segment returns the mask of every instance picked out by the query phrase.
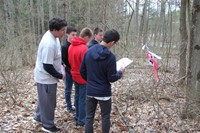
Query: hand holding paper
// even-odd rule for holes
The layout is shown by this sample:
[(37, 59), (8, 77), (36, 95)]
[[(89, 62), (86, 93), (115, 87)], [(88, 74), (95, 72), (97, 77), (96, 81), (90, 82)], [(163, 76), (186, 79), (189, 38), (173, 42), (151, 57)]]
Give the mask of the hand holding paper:
[(122, 68), (123, 69), (132, 63), (133, 61), (128, 58), (123, 58), (117, 61), (117, 71), (118, 71)]
[(121, 67), (120, 69), (122, 72), (123, 74), (125, 72), (125, 68)]

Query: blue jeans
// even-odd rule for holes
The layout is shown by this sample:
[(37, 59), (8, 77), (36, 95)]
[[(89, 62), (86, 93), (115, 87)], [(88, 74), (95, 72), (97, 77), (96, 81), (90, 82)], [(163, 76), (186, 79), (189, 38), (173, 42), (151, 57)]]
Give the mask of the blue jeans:
[(71, 98), (72, 88), (73, 82), (71, 73), (66, 71), (65, 87), (65, 98), (67, 106), (67, 109), (71, 110), (72, 109), (72, 105)]
[(94, 98), (88, 97), (86, 99), (86, 114), (85, 129), (85, 133), (91, 133), (95, 132), (93, 130), (93, 123), (95, 115), (96, 108), (98, 103), (99, 103), (101, 111), (102, 127), (102, 133), (109, 133), (110, 129), (110, 121), (111, 105), (111, 99), (107, 100), (108, 101), (98, 100)]
[(75, 116), (77, 124), (81, 125), (85, 125), (86, 107), (85, 109), (86, 101), (85, 103), (86, 97), (86, 85), (80, 84), (75, 82), (74, 85), (75, 83), (75, 100), (76, 114), (76, 118)]

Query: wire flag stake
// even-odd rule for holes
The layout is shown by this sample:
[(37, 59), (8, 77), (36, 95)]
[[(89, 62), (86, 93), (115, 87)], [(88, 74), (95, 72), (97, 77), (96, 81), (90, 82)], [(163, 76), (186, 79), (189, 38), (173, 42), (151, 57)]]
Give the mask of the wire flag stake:
[(149, 64), (150, 62), (153, 67), (154, 75), (154, 76), (157, 82), (159, 81), (157, 70), (159, 67), (158, 63), (155, 61), (154, 57), (158, 59), (163, 59), (161, 57), (154, 53), (150, 51), (148, 47), (145, 45), (144, 44), (142, 48), (143, 50), (146, 49), (147, 51), (146, 57), (149, 59)]

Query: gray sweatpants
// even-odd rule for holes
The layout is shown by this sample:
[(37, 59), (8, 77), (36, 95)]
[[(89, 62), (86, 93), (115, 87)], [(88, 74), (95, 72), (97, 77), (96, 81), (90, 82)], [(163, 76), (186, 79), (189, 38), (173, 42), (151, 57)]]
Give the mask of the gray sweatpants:
[(57, 84), (43, 84), (37, 83), (38, 100), (38, 104), (37, 106), (35, 119), (42, 122), (43, 126), (49, 128), (53, 127), (54, 125), (54, 116), (56, 104), (56, 98)]

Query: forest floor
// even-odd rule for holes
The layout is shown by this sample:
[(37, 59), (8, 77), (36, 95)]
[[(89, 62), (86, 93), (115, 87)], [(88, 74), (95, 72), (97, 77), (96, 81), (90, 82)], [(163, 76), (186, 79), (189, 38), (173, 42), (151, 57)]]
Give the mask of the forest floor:
[[(184, 87), (178, 87), (176, 82), (178, 78), (178, 64), (176, 59), (172, 58), (169, 59), (169, 64), (166, 71), (164, 67), (166, 67), (166, 60), (160, 61), (161, 66), (158, 71), (159, 77), (159, 82), (155, 81), (152, 68), (148, 66), (145, 59), (134, 58), (134, 63), (127, 68), (123, 78), (112, 85), (113, 91), (112, 101), (111, 124), (111, 133), (153, 133), (172, 133), (176, 132), (181, 133), (200, 132), (200, 127), (199, 120), (191, 120), (187, 119), (183, 120), (180, 118), (185, 102), (185, 94)], [(27, 67), (23, 67), (18, 70), (18, 74), (15, 74), (15, 77), (11, 74), (10, 78), (15, 80), (14, 84), (9, 85), (4, 83), (0, 77), (1, 84), (0, 89), (0, 132), (21, 133), (38, 132), (42, 132), (41, 125), (33, 123), (33, 117), (34, 117), (37, 100), (37, 95), (35, 83), (33, 77), (33, 68)], [(61, 127), (63, 133), (80, 133), (84, 131), (84, 128), (77, 128), (75, 125), (74, 116), (71, 114), (65, 111), (66, 104), (64, 97), (64, 85), (62, 81), (58, 83), (57, 100), (57, 105), (55, 115), (55, 124), (59, 127)], [(94, 124), (95, 133), (101, 133), (101, 120), (99, 107), (97, 108)], [(16, 89), (11, 89), (12, 87)], [(74, 96), (74, 89), (73, 94)]]

